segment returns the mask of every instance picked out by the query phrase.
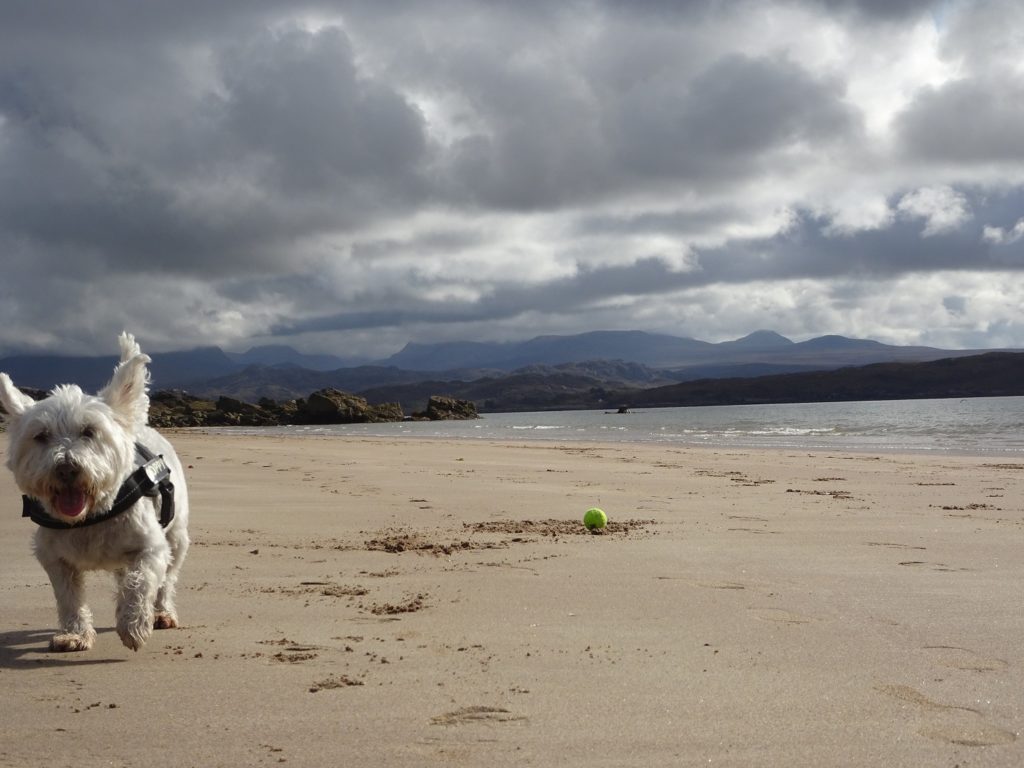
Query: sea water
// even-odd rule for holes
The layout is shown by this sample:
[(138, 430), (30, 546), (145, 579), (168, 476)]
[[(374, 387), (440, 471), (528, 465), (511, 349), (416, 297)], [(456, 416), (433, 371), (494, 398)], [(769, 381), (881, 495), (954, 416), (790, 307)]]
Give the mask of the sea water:
[(945, 399), (639, 409), (622, 414), (600, 410), (551, 411), (518, 413), (487, 413), (477, 420), (257, 428), (238, 428), (222, 431), (303, 435), (337, 435), (458, 439), (639, 442), (730, 447), (901, 452), (939, 452), (1001, 455), (1024, 458), (1024, 397)]

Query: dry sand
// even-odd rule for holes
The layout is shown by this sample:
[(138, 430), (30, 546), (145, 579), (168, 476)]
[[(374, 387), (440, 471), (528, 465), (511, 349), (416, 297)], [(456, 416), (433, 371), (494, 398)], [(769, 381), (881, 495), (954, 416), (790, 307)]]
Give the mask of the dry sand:
[[(218, 436), (186, 431), (172, 436), (190, 472), (193, 548), (186, 563), (179, 602), (184, 628), (158, 632), (139, 654), (124, 649), (115, 635), (109, 575), (90, 576), (89, 589), (100, 635), (92, 652), (61, 655), (45, 651), (56, 617), (49, 583), (29, 550), (32, 523), (19, 519), (20, 499), (7, 470), (0, 475), (0, 690), (3, 696), (0, 764), (7, 766), (522, 766), (1024, 766), (1024, 465), (984, 457), (883, 455), (696, 449), (667, 446)], [(592, 505), (603, 506), (616, 526), (604, 535), (588, 535), (577, 522)]]

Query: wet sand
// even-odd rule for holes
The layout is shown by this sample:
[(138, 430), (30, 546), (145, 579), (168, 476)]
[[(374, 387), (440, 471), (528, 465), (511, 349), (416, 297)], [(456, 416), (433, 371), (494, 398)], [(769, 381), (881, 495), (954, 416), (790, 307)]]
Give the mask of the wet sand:
[[(989, 457), (884, 455), (700, 449), (651, 445), (216, 436), (183, 431), (170, 436), (190, 471), (193, 544), (178, 593), (182, 628), (159, 631), (138, 654), (123, 648), (113, 630), (112, 582), (106, 573), (89, 576), (88, 588), (99, 634), (95, 649), (72, 655), (46, 652), (56, 615), (49, 583), (29, 550), (33, 523), (20, 519), (20, 498), (9, 472), (0, 473), (0, 686), (5, 698), (0, 766), (464, 765), (469, 766), (1019, 766), (1024, 760), (1024, 465)], [(590, 535), (579, 522), (588, 506), (602, 506), (613, 525), (602, 535)]]

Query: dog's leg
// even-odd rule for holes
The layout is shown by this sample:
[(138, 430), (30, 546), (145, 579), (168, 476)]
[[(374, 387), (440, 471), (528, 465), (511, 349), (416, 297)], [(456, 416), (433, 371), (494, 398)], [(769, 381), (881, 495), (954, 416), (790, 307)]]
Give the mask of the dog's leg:
[(135, 651), (140, 649), (152, 633), (154, 620), (154, 603), (159, 585), (165, 577), (167, 565), (167, 554), (150, 552), (144, 554), (129, 568), (116, 571), (115, 576), (118, 587), (115, 616), (117, 633), (125, 646)]
[(57, 652), (81, 651), (91, 649), (95, 641), (96, 634), (92, 623), (92, 615), (84, 600), (85, 595), (83, 574), (59, 558), (47, 559), (40, 557), (40, 562), (50, 578), (57, 604), (59, 628), (59, 632), (52, 637), (50, 643), (50, 650)]
[(181, 531), (180, 535), (171, 537), (169, 542), (171, 546), (171, 559), (164, 580), (157, 593), (155, 604), (154, 629), (166, 629), (175, 628), (179, 626), (175, 603), (176, 585), (179, 573), (182, 566), (189, 547), (189, 539), (186, 531)]

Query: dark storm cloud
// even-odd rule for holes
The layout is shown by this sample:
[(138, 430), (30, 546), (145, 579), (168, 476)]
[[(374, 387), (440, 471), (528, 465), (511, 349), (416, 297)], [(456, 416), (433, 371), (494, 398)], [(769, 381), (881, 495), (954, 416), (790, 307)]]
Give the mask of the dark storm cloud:
[(274, 329), (275, 335), (293, 335), (312, 331), (345, 330), (418, 324), (461, 323), (513, 318), (530, 311), (569, 311), (585, 306), (588, 302), (619, 293), (638, 295), (657, 293), (684, 284), (659, 260), (649, 257), (627, 267), (611, 267), (583, 270), (575, 276), (527, 286), (509, 281), (499, 284), (479, 301), (462, 301), (426, 302), (412, 296), (392, 295), (388, 303), (391, 308), (382, 310), (344, 312), (281, 325)]
[(809, 7), (819, 7), (831, 11), (852, 11), (866, 16), (887, 20), (896, 20), (919, 14), (935, 8), (942, 4), (936, 0), (804, 0)]
[(355, 243), (350, 251), (354, 260), (362, 262), (374, 262), (378, 260), (397, 257), (434, 256), (457, 253), (471, 247), (485, 246), (489, 242), (485, 233), (475, 230), (466, 231), (439, 230), (425, 232), (413, 239), (402, 240), (396, 239), (386, 239)]
[(359, 76), (349, 38), (338, 29), (327, 29), (315, 34), (292, 28), (276, 34), (266, 33), (223, 56), (225, 129), (235, 139), (273, 164), (272, 176), (287, 193), (311, 196), (324, 193), (343, 194), (344, 184), (378, 184), (396, 191), (413, 181), (417, 165), (425, 158), (426, 140), (422, 115), (398, 94), (381, 83)]
[[(852, 12), (882, 19), (898, 19), (918, 14), (940, 4), (938, 0), (794, 0), (794, 4), (804, 5), (814, 9), (821, 9), (831, 12)], [(620, 11), (628, 13), (659, 13), (665, 15), (694, 15), (724, 9), (738, 4), (733, 0), (630, 0), (613, 0), (607, 4)]]
[(472, 50), (462, 52), (450, 66), (460, 74), (459, 86), (464, 88), (484, 129), (458, 140), (442, 163), (452, 182), (451, 195), (490, 207), (529, 210), (593, 201), (665, 180), (687, 184), (723, 184), (755, 173), (773, 156), (806, 144), (836, 144), (859, 134), (860, 120), (844, 102), (843, 83), (817, 76), (786, 58), (730, 55), (703, 62), (691, 62), (685, 52), (669, 51), (649, 75), (615, 84), (596, 81), (594, 71), (572, 72), (558, 71), (559, 61), (540, 61), (525, 65)]
[[(237, 264), (272, 270), (294, 238), (324, 229), (337, 229), (396, 214), (420, 202), (469, 203), (502, 209), (538, 210), (607, 197), (663, 178), (686, 182), (734, 179), (751, 173), (763, 156), (801, 142), (836, 141), (856, 128), (856, 117), (843, 105), (841, 84), (822, 80), (786, 59), (725, 55), (690, 73), (686, 54), (664, 49), (652, 76), (619, 93), (595, 79), (601, 69), (573, 71), (573, 59), (554, 53), (536, 57), (494, 56), (494, 26), (483, 26), (477, 39), (453, 38), (451, 49), (422, 62), (442, 78), (433, 85), (461, 94), (482, 127), (441, 151), (431, 147), (423, 114), (389, 83), (360, 70), (350, 36), (336, 26), (312, 32), (284, 23), (267, 28), (281, 8), (270, 3), (180, 7), (143, 3), (46, 9), (44, 4), (20, 4), (4, 12), (10, 46), (0, 58), (0, 106), (5, 150), (0, 158), (0, 228), (47, 248), (73, 245), (110, 265), (145, 262), (153, 270), (230, 272)], [(601, 15), (601, 3), (580, 3), (565, 11), (505, 7), (497, 19), (516, 47), (546, 25), (569, 28), (575, 12)], [(307, 3), (294, 10), (339, 11), (379, 24), (378, 11), (363, 3)], [(205, 83), (189, 68), (188, 48), (204, 52)], [(61, 48), (35, 50), (40, 38)]]
[(1009, 162), (1024, 165), (1024, 77), (1017, 80), (1010, 79), (996, 83), (979, 81), (972, 79), (953, 82), (922, 93), (900, 117), (897, 125), (904, 148), (908, 155), (929, 160), (950, 160), (963, 163)]
[(718, 227), (735, 220), (740, 212), (734, 205), (717, 204), (712, 206), (704, 206), (697, 210), (648, 211), (632, 214), (618, 214), (606, 213), (581, 216), (574, 224), (574, 231), (582, 236), (591, 235), (669, 234), (692, 237), (714, 231)]
[[(179, 58), (126, 44), (117, 56), (93, 55), (83, 68), (71, 55), (44, 64), (24, 77), (8, 56), (0, 55), (0, 117), (0, 229), (37, 245), (40, 251), (73, 245), (112, 268), (131, 265), (174, 272), (230, 273), (239, 266), (275, 270), (293, 239), (319, 229), (366, 221), (381, 209), (396, 210), (417, 194), (416, 172), (427, 150), (422, 115), (391, 88), (357, 72), (350, 43), (337, 28), (314, 34), (289, 27), (277, 32), (264, 30), (215, 50), (207, 63), (219, 80), (197, 89)], [(135, 105), (127, 122), (118, 119), (126, 101)]]
[[(478, 2), (320, 2), (106, 0), (97, 4), (38, 1), (0, 5), (0, 346), (74, 347), (127, 324), (148, 329), (168, 346), (262, 338), (377, 329), (514, 327), (548, 317), (586, 328), (596, 308), (622, 328), (634, 323), (614, 308), (633, 299), (670, 316), (679, 291), (713, 308), (716, 285), (741, 296), (754, 283), (792, 280), (833, 281), (884, 281), (908, 275), (1021, 270), (1024, 97), (1012, 3), (884, 2), (880, 0)], [(940, 285), (938, 295), (967, 298), (938, 308), (967, 327), (995, 311), (959, 285)], [(992, 288), (1009, 298), (1010, 280)], [(520, 336), (547, 330), (521, 325)]]
[(816, 79), (802, 67), (783, 59), (728, 56), (712, 64), (687, 84), (671, 76), (644, 89), (633, 90), (619, 102), (615, 122), (616, 149), (627, 168), (639, 176), (668, 175), (689, 178), (728, 178), (751, 173), (751, 163), (756, 163), (762, 155), (803, 142), (829, 142), (841, 140), (858, 126), (852, 111), (842, 104), (842, 87)]
[(789, 231), (766, 239), (730, 244), (701, 255), (705, 278), (712, 282), (739, 282), (749, 279), (830, 278), (845, 275), (886, 278), (922, 271), (969, 269), (976, 270), (995, 270), (1004, 267), (992, 257), (991, 249), (980, 240), (980, 227), (924, 238), (920, 221), (900, 221), (884, 229), (867, 230), (841, 237), (827, 235), (828, 221), (805, 213)]
[(534, 210), (586, 199), (606, 191), (608, 183), (615, 183), (608, 167), (606, 139), (591, 84), (572, 70), (557, 50), (546, 56), (522, 57), (495, 55), (492, 42), (485, 38), (453, 42), (452, 50), (442, 53), (437, 74), (440, 84), (448, 84), (463, 103), (461, 135), (450, 145), (438, 163), (439, 194), (460, 202), (506, 209)]

